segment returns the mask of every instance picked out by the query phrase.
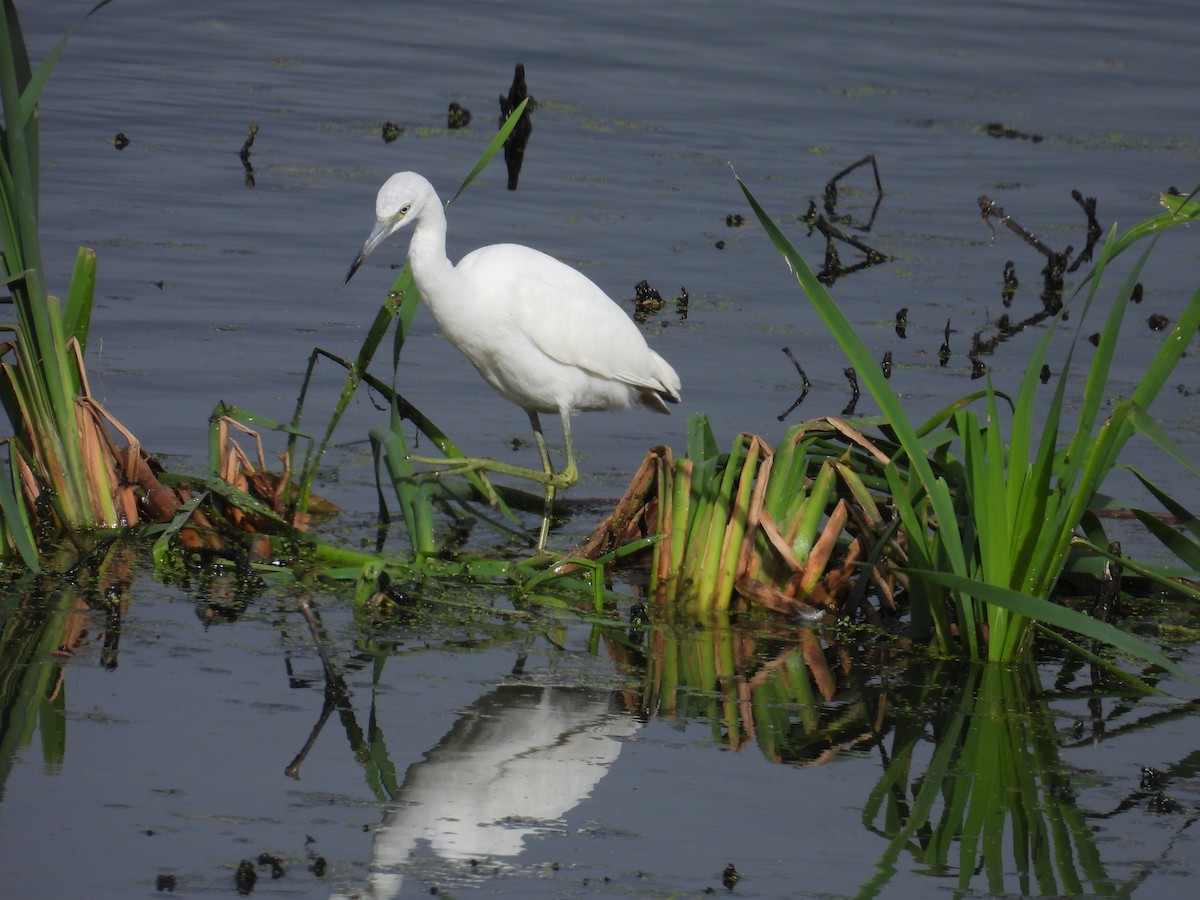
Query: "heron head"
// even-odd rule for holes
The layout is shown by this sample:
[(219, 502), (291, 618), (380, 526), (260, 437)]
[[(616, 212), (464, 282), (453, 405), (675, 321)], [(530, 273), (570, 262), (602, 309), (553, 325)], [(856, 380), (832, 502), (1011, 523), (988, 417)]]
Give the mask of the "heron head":
[(391, 176), (380, 189), (376, 201), (376, 224), (352, 263), (343, 283), (348, 283), (362, 263), (377, 247), (398, 230), (416, 220), (431, 196), (437, 198), (434, 190), (427, 180), (414, 172), (402, 172)]

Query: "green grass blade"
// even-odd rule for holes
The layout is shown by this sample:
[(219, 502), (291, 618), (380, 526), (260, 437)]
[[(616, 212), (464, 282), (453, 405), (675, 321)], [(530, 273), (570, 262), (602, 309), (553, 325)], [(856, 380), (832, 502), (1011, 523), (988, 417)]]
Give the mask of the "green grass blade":
[[(1085, 462), (1065, 517), (1066, 522), (1077, 522), (1087, 507), (1106, 476), (1115, 467), (1118, 455), (1133, 432), (1142, 410), (1149, 408), (1200, 328), (1200, 291), (1197, 291), (1181, 315), (1130, 398), (1117, 406), (1095, 440), (1088, 446), (1086, 454), (1081, 447), (1079, 453), (1085, 456)], [(1070, 529), (1062, 529), (1046, 571), (1060, 570), (1069, 548), (1071, 537)]]
[(387, 471), (393, 491), (400, 506), (413, 552), (419, 557), (435, 554), (436, 550), (433, 528), (432, 494), (428, 489), (431, 485), (418, 483), (412, 464), (408, 458), (408, 449), (401, 430), (376, 427), (369, 430), (369, 435), (376, 450), (377, 463), (381, 456)]
[(67, 303), (63, 315), (63, 329), (68, 340), (73, 338), (79, 343), (81, 352), (85, 354), (93, 303), (96, 274), (96, 255), (94, 250), (81, 247), (78, 252), (74, 271), (71, 280)]
[(687, 449), (687, 457), (698, 463), (714, 459), (720, 454), (707, 417), (703, 414), (698, 413), (690, 416), (688, 420)]
[(16, 549), (26, 567), (33, 572), (40, 571), (38, 551), (34, 541), (33, 526), (29, 519), (26, 506), (19, 494), (20, 488), (11, 454), (15, 451), (11, 442), (9, 448), (8, 473), (0, 473), (0, 530)]
[(1035, 625), (1038, 636), (1052, 641), (1069, 650), (1071, 654), (1096, 667), (1110, 677), (1121, 682), (1138, 693), (1150, 695), (1164, 695), (1164, 692), (1120, 668), (1113, 661), (1091, 651), (1081, 644), (1055, 630), (1039, 625)]
[(1162, 490), (1136, 468), (1127, 465), (1123, 466), (1136, 477), (1148, 491), (1150, 491), (1167, 512), (1171, 514), (1179, 525), (1187, 530), (1195, 539), (1200, 540), (1200, 521), (1197, 517)]
[(1160, 195), (1160, 201), (1169, 211), (1172, 216), (1187, 220), (1194, 220), (1200, 218), (1200, 204), (1194, 198), (1200, 192), (1200, 188), (1196, 188), (1186, 197), (1174, 194), (1164, 193)]
[(1142, 510), (1134, 509), (1134, 514), (1151, 535), (1155, 537), (1185, 565), (1189, 567), (1193, 573), (1200, 573), (1200, 543), (1189, 539), (1164, 522)]
[(484, 169), (491, 160), (500, 150), (519, 121), (529, 102), (529, 98), (525, 98), (513, 111), (508, 117), (492, 140), (475, 166), (463, 181), (458, 190), (448, 203), (453, 203)]
[(910, 570), (910, 576), (934, 582), (1000, 606), (1013, 612), (1038, 621), (1042, 624), (1064, 629), (1105, 643), (1125, 653), (1156, 665), (1179, 677), (1187, 677), (1175, 663), (1145, 642), (1111, 625), (1058, 604), (1006, 588), (980, 583), (952, 573), (928, 570)]

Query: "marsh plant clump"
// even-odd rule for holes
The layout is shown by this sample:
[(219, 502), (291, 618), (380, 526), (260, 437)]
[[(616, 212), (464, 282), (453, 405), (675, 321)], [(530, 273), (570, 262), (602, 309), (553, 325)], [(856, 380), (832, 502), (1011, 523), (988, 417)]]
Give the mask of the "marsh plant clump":
[[(1193, 476), (1200, 470), (1147, 412), (1200, 329), (1200, 289), (1190, 298), (1131, 394), (1108, 405), (1107, 385), (1125, 314), (1157, 239), (1164, 231), (1196, 220), (1200, 203), (1169, 193), (1160, 198), (1166, 210), (1121, 233), (1112, 227), (1092, 269), (1071, 298), (1056, 310), (1028, 362), (1016, 394), (1003, 394), (990, 382), (922, 423), (911, 423), (896, 393), (826, 289), (740, 178), (747, 201), (884, 415), (874, 423), (887, 447), (876, 472), (886, 483), (890, 519), (906, 558), (888, 567), (905, 577), (913, 637), (972, 659), (1002, 661), (1027, 658), (1035, 634), (1068, 640), (1050, 628), (1071, 630), (1166, 666), (1163, 655), (1112, 627), (1052, 600), (1063, 574), (1086, 569), (1089, 560), (1110, 560), (1175, 593), (1196, 598), (1195, 576), (1200, 562), (1200, 528), (1195, 517), (1133, 469), (1163, 510), (1130, 510), (1180, 563), (1172, 570), (1115, 557), (1094, 507), (1107, 503), (1100, 490), (1135, 433), (1149, 439)], [(1110, 261), (1136, 247), (1141, 251), (1109, 306), (1072, 422), (1066, 390), (1073, 382), (1073, 358)], [(1051, 342), (1071, 309), (1076, 313), (1075, 335), (1059, 372), (1048, 410), (1039, 410), (1036, 398)], [(1162, 514), (1179, 523), (1180, 531), (1163, 524)]]

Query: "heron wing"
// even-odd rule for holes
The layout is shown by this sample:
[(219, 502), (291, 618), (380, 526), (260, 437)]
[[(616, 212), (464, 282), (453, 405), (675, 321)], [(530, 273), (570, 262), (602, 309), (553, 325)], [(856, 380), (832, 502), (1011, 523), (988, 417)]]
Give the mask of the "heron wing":
[(677, 397), (680, 383), (673, 370), (648, 346), (633, 320), (598, 286), (579, 271), (542, 252), (520, 245), (506, 244), (482, 248), (460, 261), (459, 268), (493, 282), (495, 297), (503, 296), (509, 321), (542, 353), (561, 364), (576, 367), (596, 376)]

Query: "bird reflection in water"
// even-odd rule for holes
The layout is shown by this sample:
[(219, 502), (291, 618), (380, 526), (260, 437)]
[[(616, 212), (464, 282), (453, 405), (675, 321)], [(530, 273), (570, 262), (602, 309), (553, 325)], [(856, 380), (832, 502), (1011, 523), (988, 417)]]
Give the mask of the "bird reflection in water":
[(401, 889), (406, 865), (415, 859), (514, 861), (522, 853), (527, 839), (561, 829), (564, 815), (588, 798), (620, 753), (625, 739), (635, 733), (642, 723), (624, 711), (619, 693), (578, 688), (504, 685), (485, 695), (469, 707), (442, 740), (407, 770), (397, 797), (374, 836), (371, 882), (373, 897), (395, 897)]

